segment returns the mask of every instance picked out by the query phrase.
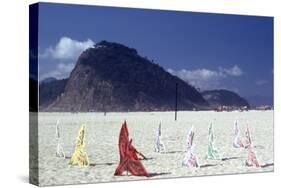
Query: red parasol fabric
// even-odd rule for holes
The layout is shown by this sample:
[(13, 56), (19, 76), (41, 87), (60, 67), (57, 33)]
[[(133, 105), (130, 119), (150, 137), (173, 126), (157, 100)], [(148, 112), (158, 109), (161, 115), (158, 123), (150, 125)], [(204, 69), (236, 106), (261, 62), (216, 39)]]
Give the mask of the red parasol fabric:
[(119, 148), (120, 158), (120, 162), (114, 174), (114, 175), (119, 176), (120, 176), (126, 171), (131, 173), (132, 175), (137, 176), (144, 176), (148, 177), (149, 175), (146, 171), (144, 167), (139, 159), (137, 154), (139, 153), (132, 144), (132, 138), (129, 142), (129, 135), (126, 120), (122, 125), (119, 137)]

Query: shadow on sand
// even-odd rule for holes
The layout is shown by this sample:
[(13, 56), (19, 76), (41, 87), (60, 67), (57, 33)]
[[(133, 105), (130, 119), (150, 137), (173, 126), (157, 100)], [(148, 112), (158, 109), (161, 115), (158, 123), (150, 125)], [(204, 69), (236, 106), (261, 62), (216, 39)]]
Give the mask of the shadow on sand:
[(151, 173), (150, 172), (149, 177), (161, 176), (162, 175), (168, 175), (172, 173), (166, 173), (168, 172), (164, 173), (166, 172), (162, 173)]
[(201, 165), (200, 168), (204, 168), (216, 166), (220, 165), (222, 164), (203, 164), (205, 165)]
[(220, 160), (225, 161), (237, 159), (241, 158), (239, 157), (225, 157), (227, 158), (223, 158)]
[(254, 145), (254, 148), (259, 149), (264, 149), (264, 146), (260, 145), (256, 145), (255, 147)]
[(88, 166), (94, 166), (92, 167), (97, 166), (110, 166), (116, 164), (114, 163), (94, 163), (96, 164), (92, 163)]
[(261, 165), (261, 168), (265, 168), (270, 166), (274, 166), (274, 163), (269, 163), (267, 164)]
[(184, 153), (186, 151), (171, 151), (163, 153), (164, 154), (169, 154), (180, 153)]

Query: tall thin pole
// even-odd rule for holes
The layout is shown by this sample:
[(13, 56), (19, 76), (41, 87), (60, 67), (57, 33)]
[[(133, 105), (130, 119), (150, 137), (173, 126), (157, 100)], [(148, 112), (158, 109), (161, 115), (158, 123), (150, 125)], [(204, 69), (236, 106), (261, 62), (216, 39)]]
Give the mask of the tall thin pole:
[(177, 106), (178, 100), (178, 83), (176, 83), (176, 87), (175, 98), (175, 122), (177, 119), (177, 112), (178, 104)]

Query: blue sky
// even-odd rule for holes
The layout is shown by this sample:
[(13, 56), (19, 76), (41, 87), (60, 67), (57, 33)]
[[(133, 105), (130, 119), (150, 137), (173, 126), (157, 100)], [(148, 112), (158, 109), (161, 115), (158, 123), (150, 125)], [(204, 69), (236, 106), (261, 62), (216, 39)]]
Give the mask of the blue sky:
[(83, 50), (102, 40), (117, 42), (136, 49), (140, 55), (148, 57), (171, 73), (183, 79), (201, 90), (221, 88), (233, 90), (246, 97), (256, 95), (272, 98), (273, 82), (273, 18), (269, 17), (245, 16), (218, 14), (209, 14), (186, 12), (151, 10), (71, 5), (41, 3), (39, 10), (39, 65), (40, 79), (51, 77), (63, 78), (68, 76), (70, 71), (72, 70), (79, 55)]

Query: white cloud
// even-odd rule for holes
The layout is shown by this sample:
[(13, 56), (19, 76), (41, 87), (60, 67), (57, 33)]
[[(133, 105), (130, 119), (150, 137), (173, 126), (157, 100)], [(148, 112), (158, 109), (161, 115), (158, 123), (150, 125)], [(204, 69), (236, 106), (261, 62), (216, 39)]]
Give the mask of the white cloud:
[(256, 85), (261, 86), (262, 86), (268, 83), (268, 81), (266, 80), (257, 80), (256, 83)]
[(92, 45), (96, 44), (90, 39), (85, 40), (87, 41), (79, 41), (72, 39), (68, 37), (61, 37), (57, 44), (53, 47), (54, 46), (51, 46), (43, 51), (43, 53), (40, 53), (39, 56), (41, 58), (46, 58), (51, 57), (55, 59), (73, 59), (78, 58), (79, 55), (86, 49), (90, 47), (95, 47)]
[(51, 71), (43, 74), (41, 75), (40, 76), (40, 80), (43, 80), (47, 78), (52, 77), (57, 79), (61, 79), (69, 77), (70, 72), (72, 71), (75, 65), (72, 63), (67, 63), (69, 64), (63, 63), (59, 63), (54, 70)]
[(225, 68), (219, 67), (219, 71), (222, 73), (232, 76), (241, 76), (243, 73), (241, 69), (236, 65), (235, 65), (231, 68), (227, 68), (229, 69)]
[(212, 70), (203, 68), (203, 69), (188, 70), (184, 69), (179, 70), (167, 69), (168, 72), (180, 78), (186, 82), (194, 86), (203, 90), (218, 88), (224, 88), (221, 84), (221, 80), (229, 76), (241, 76), (242, 74), (242, 70), (236, 65), (230, 68), (225, 68), (219, 67), (218, 70)]
[(167, 71), (174, 75), (178, 76), (179, 77), (185, 81), (191, 81), (195, 79), (200, 78), (201, 80), (205, 80), (216, 79), (223, 76), (220, 72), (215, 71), (206, 69), (202, 69), (190, 70), (182, 69), (177, 71), (170, 69), (167, 70)]

